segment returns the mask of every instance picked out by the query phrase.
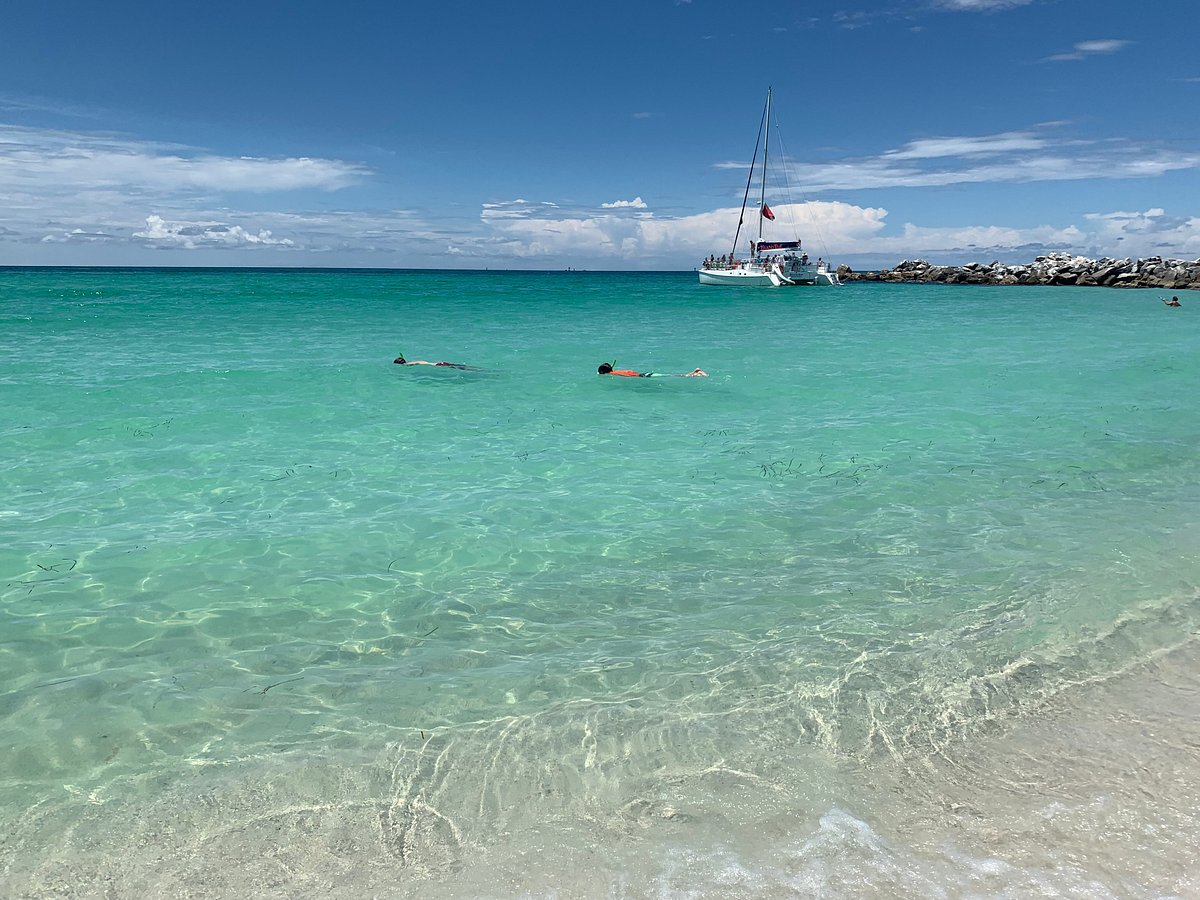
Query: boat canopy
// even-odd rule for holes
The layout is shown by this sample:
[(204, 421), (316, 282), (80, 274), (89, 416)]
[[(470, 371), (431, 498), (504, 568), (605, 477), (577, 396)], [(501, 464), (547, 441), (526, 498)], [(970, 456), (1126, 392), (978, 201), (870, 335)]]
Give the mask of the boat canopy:
[(801, 241), (798, 240), (794, 241), (760, 241), (757, 245), (757, 252), (761, 253), (771, 251), (784, 251), (799, 250), (801, 246)]

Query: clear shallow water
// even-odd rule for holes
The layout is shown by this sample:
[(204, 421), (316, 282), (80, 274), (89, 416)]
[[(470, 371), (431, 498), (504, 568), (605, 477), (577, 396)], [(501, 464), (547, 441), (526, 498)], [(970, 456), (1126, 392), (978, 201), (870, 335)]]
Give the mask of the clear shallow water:
[[(860, 285), (833, 291), (735, 293), (694, 285), (694, 275), (95, 271), (0, 271), (0, 747), (1, 874), (12, 892), (330, 895), (462, 893), (593, 895), (1028, 892), (1124, 896), (1188, 891), (1187, 849), (1198, 834), (1185, 781), (1198, 773), (1192, 654), (1200, 608), (1197, 342), (1191, 306), (1167, 311), (1151, 292)], [(709, 379), (598, 379), (594, 366), (615, 356), (620, 366), (676, 373), (703, 366)], [(396, 353), (486, 366), (470, 373), (393, 367)]]

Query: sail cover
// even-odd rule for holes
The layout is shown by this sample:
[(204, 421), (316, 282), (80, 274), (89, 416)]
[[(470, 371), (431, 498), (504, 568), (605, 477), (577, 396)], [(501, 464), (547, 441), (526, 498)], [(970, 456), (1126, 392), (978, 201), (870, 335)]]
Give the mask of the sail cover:
[(801, 241), (760, 241), (757, 246), (758, 252), (796, 250), (800, 249)]

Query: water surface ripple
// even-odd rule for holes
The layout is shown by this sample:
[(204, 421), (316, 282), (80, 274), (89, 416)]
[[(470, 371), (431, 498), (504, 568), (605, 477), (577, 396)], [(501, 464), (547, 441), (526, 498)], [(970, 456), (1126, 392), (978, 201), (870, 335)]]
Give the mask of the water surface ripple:
[[(0, 687), (0, 885), (6, 893), (345, 896), (384, 893), (599, 896), (929, 895), (931, 891), (1148, 897), (1200, 890), (1185, 862), (1196, 831), (1197, 750), (1195, 636), (1199, 627), (1200, 391), (1192, 300), (1169, 312), (1147, 292), (866, 285), (797, 292), (702, 290), (688, 274), (10, 270), (0, 272)], [(615, 357), (620, 366), (669, 373), (704, 367), (710, 378), (603, 379), (594, 367)], [(392, 366), (397, 356), (479, 364), (479, 372)]]

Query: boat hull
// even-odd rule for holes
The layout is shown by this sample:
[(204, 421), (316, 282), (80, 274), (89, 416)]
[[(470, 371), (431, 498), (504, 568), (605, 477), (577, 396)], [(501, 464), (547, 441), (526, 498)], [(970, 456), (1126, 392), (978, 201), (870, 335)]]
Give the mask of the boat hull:
[(744, 265), (737, 268), (698, 269), (699, 284), (745, 287), (794, 287), (826, 285), (836, 285), (836, 279), (831, 280), (824, 271), (810, 265), (790, 267), (782, 269), (766, 268), (756, 265)]
[(753, 271), (745, 269), (721, 270), (702, 270), (698, 271), (700, 284), (748, 287), (771, 287), (775, 286), (769, 274), (762, 271)]

